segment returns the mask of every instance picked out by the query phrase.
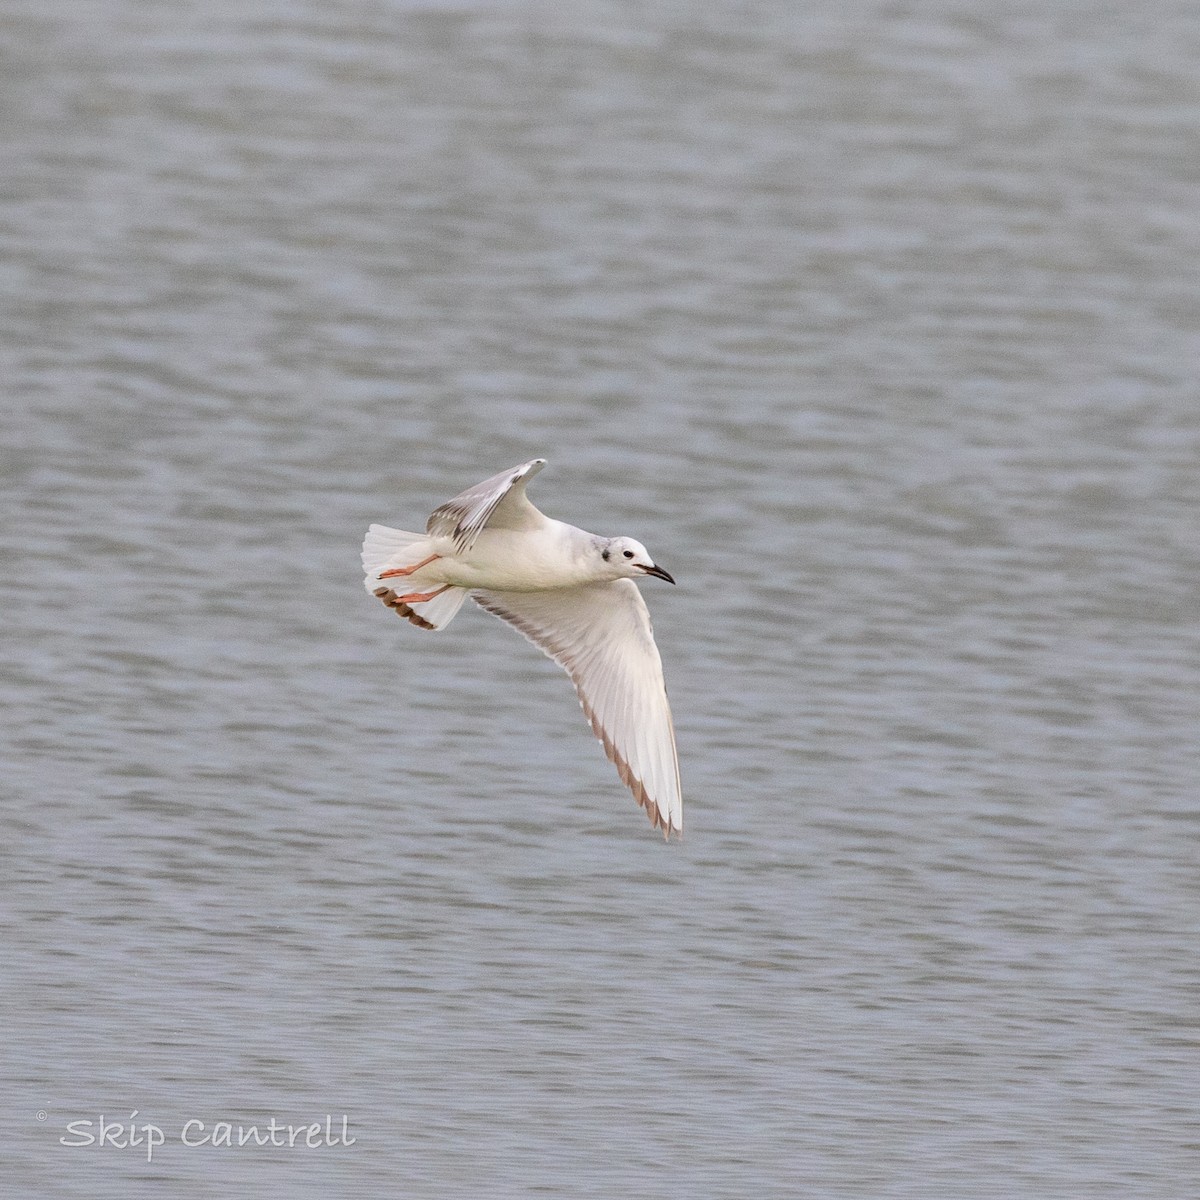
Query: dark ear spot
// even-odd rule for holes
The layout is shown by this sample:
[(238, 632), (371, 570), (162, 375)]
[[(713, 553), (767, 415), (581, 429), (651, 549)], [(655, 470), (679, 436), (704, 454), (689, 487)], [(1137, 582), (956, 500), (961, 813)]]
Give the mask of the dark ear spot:
[(607, 562), (610, 557), (610, 551), (606, 548), (602, 553), (602, 559)]

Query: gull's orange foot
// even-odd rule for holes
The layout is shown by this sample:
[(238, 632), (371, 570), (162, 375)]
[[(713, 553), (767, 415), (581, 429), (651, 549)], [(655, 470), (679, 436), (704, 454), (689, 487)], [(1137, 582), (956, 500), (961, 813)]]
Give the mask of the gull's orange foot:
[(431, 592), (421, 593), (413, 593), (395, 597), (398, 602), (411, 604), (427, 602), (440, 595), (449, 589), (451, 585), (447, 584)]
[(390, 569), (381, 573), (378, 577), (381, 580), (396, 577), (402, 577), (410, 575), (441, 557), (440, 555), (434, 554), (418, 563), (408, 567)]

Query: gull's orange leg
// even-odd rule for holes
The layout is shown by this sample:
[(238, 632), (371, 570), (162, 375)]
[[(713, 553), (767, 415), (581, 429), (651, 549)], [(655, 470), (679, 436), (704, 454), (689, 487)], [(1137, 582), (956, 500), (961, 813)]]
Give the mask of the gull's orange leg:
[(410, 575), (414, 573), (418, 570), (441, 557), (439, 554), (433, 554), (424, 560), (418, 563), (408, 567), (390, 569), (382, 573), (377, 577), (381, 580), (396, 577), (401, 577)]
[(421, 603), (429, 601), (448, 590), (452, 585), (447, 584), (431, 592), (421, 593), (413, 593), (395, 597), (396, 601), (404, 603)]

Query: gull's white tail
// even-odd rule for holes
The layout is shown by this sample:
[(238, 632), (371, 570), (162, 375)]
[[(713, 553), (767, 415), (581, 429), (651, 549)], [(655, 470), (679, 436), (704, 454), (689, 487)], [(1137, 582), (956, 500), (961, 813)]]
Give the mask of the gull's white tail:
[(371, 580), (384, 570), (409, 565), (426, 556), (420, 552), (420, 544), (429, 540), (428, 535), (399, 530), (376, 524), (371, 524), (363, 542), (361, 556), (363, 568), (368, 577), (366, 584), (368, 591), (374, 591)]
[(444, 628), (459, 610), (468, 593), (465, 588), (451, 587), (442, 591), (429, 601), (409, 603), (400, 598), (410, 592), (424, 590), (414, 578), (411, 588), (406, 577), (391, 581), (380, 581), (379, 576), (383, 571), (415, 565), (430, 554), (428, 535), (399, 530), (372, 523), (364, 540), (361, 557), (365, 574), (364, 585), (367, 591), (418, 627), (433, 630)]

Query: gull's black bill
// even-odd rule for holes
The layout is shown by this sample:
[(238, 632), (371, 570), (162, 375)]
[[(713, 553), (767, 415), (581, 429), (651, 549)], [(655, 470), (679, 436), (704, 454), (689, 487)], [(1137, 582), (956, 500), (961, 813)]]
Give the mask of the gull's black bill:
[(664, 569), (656, 565), (648, 567), (641, 567), (646, 574), (655, 576), (672, 584), (676, 583), (673, 577)]

